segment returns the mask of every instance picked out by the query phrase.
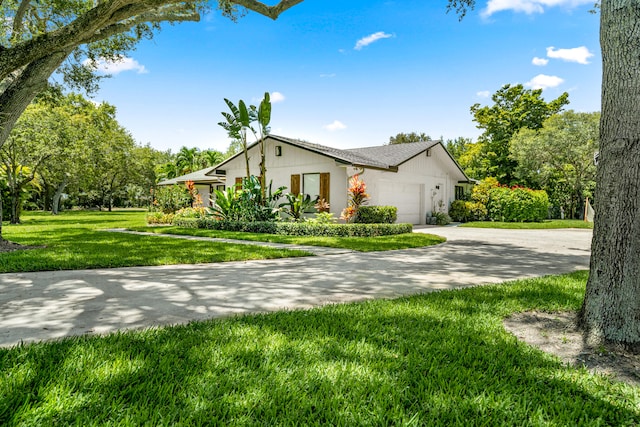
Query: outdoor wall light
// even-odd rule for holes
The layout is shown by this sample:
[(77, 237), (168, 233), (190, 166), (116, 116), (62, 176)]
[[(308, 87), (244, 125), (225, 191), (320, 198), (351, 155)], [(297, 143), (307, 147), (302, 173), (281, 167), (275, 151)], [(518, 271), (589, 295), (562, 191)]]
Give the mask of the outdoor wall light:
[(280, 146), (275, 146), (275, 156), (279, 157), (282, 156), (282, 147)]
[(426, 152), (426, 157), (431, 157), (431, 149), (427, 149)]

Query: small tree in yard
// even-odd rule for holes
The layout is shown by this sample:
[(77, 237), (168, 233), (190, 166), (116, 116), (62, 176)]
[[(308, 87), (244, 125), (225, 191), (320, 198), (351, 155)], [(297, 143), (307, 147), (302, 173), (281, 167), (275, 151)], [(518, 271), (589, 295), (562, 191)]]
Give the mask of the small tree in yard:
[(348, 204), (341, 214), (341, 218), (348, 222), (351, 222), (357, 213), (360, 206), (368, 202), (369, 196), (366, 192), (366, 185), (363, 180), (360, 179), (358, 173), (350, 179), (350, 186), (348, 190)]

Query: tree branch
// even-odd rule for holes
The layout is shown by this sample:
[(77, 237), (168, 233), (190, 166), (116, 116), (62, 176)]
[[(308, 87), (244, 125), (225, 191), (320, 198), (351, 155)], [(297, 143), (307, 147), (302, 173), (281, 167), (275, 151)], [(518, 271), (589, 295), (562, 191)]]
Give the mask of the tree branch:
[(285, 11), (304, 1), (302, 0), (282, 0), (277, 4), (273, 6), (269, 6), (260, 1), (254, 0), (230, 0), (230, 3), (234, 3), (247, 9), (263, 15), (272, 19), (275, 20)]
[(22, 0), (15, 14), (13, 22), (13, 26), (12, 30), (11, 39), (15, 39), (19, 38), (22, 31), (23, 26), (23, 22), (24, 16), (29, 5), (31, 0)]

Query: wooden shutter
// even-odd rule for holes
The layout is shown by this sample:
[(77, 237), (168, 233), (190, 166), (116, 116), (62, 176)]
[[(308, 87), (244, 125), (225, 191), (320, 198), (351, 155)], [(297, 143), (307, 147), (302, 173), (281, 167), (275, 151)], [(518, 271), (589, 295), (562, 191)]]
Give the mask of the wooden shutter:
[(330, 203), (330, 173), (321, 173), (320, 176), (320, 200), (324, 199), (326, 203)]
[(242, 188), (242, 182), (243, 178), (241, 177), (236, 177), (235, 179), (235, 183), (237, 187), (235, 188)]
[(296, 175), (291, 175), (290, 192), (291, 194), (296, 195), (296, 196), (300, 194), (300, 175), (298, 174), (294, 174)]

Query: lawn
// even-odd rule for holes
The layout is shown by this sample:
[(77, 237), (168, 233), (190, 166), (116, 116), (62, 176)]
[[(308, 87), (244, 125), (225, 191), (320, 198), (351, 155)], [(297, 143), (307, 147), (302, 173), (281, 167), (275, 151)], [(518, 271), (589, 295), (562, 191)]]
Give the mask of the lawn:
[(640, 421), (640, 390), (564, 364), (556, 358), (520, 342), (502, 328), (502, 319), (512, 313), (533, 309), (547, 311), (576, 310), (582, 301), (587, 273), (582, 273), (518, 281), (503, 284), (432, 293), (406, 298), (329, 306), (315, 309), (246, 316), (97, 337), (79, 337), (0, 350), (0, 425), (263, 425), (487, 425), (637, 425)]
[(487, 228), (516, 229), (553, 229), (570, 228), (593, 229), (593, 223), (586, 222), (581, 220), (548, 220), (541, 222), (502, 222), (480, 221), (475, 221), (466, 223), (459, 225), (462, 227)]
[(305, 236), (292, 236), (258, 233), (253, 233), (184, 228), (173, 226), (167, 227), (129, 227), (130, 230), (179, 235), (188, 235), (219, 238), (280, 243), (350, 249), (361, 252), (382, 251), (423, 247), (443, 243), (446, 239), (440, 236), (422, 233), (416, 233), (374, 237), (370, 238), (354, 237), (327, 237)]
[(108, 228), (144, 226), (145, 222), (145, 211), (120, 211), (110, 212), (70, 211), (57, 216), (46, 213), (24, 213), (22, 225), (3, 225), (3, 238), (22, 244), (45, 247), (37, 249), (0, 253), (0, 272), (15, 272), (159, 265), (205, 263), (246, 260), (265, 259), (311, 255), (307, 252), (255, 246), (197, 241), (186, 241), (181, 239), (134, 235), (101, 231)]

